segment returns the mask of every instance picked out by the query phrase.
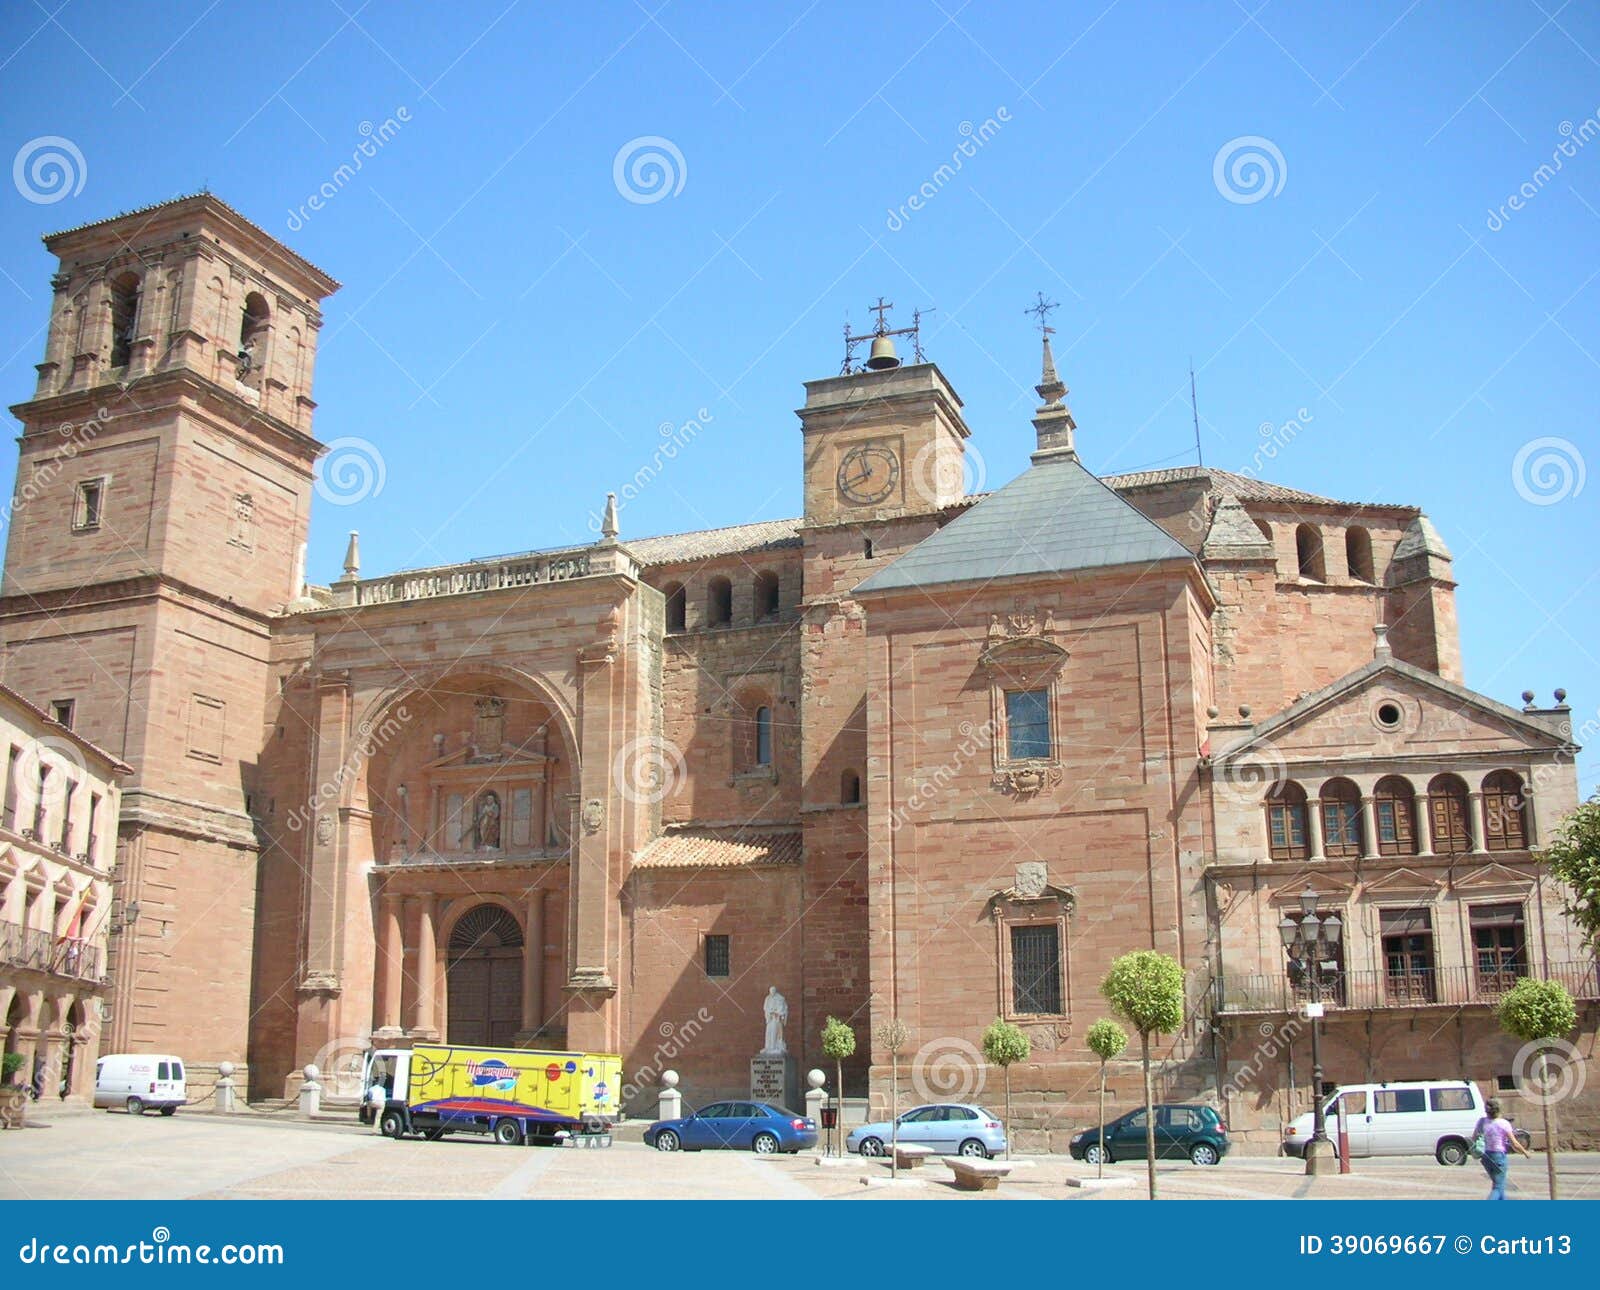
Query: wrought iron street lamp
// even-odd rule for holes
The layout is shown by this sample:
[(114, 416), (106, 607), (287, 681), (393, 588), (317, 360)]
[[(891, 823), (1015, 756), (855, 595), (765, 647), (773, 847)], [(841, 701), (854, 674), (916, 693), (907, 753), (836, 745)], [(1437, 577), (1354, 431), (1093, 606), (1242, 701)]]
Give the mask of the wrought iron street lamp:
[(1301, 917), (1298, 921), (1286, 914), (1278, 926), (1288, 959), (1286, 969), (1292, 984), (1298, 984), (1297, 970), (1302, 963), (1312, 998), (1307, 1010), (1311, 1026), (1313, 1101), (1313, 1135), (1304, 1148), (1305, 1173), (1314, 1175), (1334, 1172), (1337, 1167), (1336, 1154), (1326, 1132), (1324, 1109), (1323, 1074), (1320, 1052), (1320, 1020), (1322, 1009), (1321, 973), (1323, 959), (1336, 956), (1342, 933), (1342, 922), (1335, 913), (1319, 919), (1316, 913), (1318, 894), (1309, 887), (1300, 895)]

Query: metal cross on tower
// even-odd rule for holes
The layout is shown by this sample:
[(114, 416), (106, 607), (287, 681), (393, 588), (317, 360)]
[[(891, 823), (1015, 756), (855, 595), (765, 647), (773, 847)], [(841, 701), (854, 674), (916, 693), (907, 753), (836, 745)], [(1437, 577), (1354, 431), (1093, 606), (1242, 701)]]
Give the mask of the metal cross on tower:
[(1047, 337), (1055, 332), (1054, 328), (1048, 325), (1047, 320), (1049, 313), (1058, 307), (1058, 303), (1047, 300), (1043, 293), (1039, 291), (1036, 304), (1023, 311), (1027, 314), (1036, 316), (1038, 320), (1037, 324), (1042, 334)]

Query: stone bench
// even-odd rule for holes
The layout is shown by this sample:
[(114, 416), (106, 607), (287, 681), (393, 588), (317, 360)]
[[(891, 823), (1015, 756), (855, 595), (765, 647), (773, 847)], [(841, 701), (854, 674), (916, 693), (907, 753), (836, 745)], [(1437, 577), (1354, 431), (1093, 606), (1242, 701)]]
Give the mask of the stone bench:
[(928, 1147), (915, 1144), (897, 1144), (894, 1149), (894, 1159), (898, 1168), (907, 1169), (917, 1168), (928, 1158), (934, 1154), (933, 1149)]
[(954, 1174), (956, 1187), (961, 1190), (975, 1191), (996, 1190), (1001, 1179), (1009, 1175), (1013, 1167), (1012, 1163), (989, 1160), (973, 1157), (945, 1156), (940, 1159)]

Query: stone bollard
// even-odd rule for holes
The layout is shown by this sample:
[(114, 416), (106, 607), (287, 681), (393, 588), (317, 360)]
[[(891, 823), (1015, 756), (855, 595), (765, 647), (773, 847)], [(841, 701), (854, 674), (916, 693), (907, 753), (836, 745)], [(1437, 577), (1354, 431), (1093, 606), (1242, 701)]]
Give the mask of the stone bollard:
[(828, 1095), (825, 1089), (825, 1074), (819, 1069), (811, 1069), (807, 1075), (808, 1090), (805, 1094), (805, 1115), (819, 1126), (819, 1141), (825, 1140), (821, 1135), (822, 1112), (828, 1103)]
[(677, 1087), (680, 1079), (676, 1071), (667, 1070), (662, 1073), (658, 1107), (658, 1120), (680, 1119), (682, 1112), (682, 1096)]
[(320, 1072), (316, 1065), (309, 1064), (304, 1067), (304, 1081), (299, 1092), (299, 1115), (303, 1118), (312, 1118), (320, 1112), (320, 1095), (321, 1091)]
[(226, 1060), (218, 1064), (218, 1078), (215, 1088), (213, 1112), (220, 1114), (231, 1114), (237, 1112), (236, 1093), (233, 1081), (234, 1064)]

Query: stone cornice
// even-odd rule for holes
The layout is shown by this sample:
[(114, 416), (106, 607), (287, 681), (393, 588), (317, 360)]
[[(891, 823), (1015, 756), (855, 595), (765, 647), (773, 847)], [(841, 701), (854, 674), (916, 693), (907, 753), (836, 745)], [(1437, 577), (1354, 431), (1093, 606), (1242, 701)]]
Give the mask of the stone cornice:
[(0, 620), (16, 620), (38, 615), (47, 617), (63, 611), (101, 608), (131, 600), (147, 600), (164, 595), (191, 598), (217, 610), (245, 619), (265, 635), (278, 615), (253, 609), (166, 574), (152, 572), (99, 583), (34, 591), (11, 591), (0, 597)]

